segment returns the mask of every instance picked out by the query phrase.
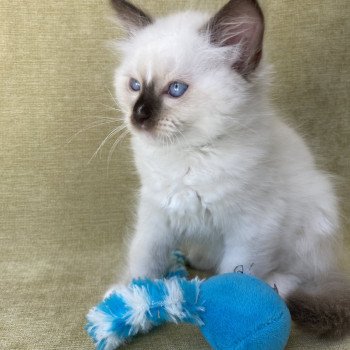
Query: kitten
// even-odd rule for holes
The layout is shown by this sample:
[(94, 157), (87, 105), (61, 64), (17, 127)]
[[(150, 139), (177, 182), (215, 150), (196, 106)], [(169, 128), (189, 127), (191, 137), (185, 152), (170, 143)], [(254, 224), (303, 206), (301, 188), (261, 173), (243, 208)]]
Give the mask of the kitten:
[(337, 244), (339, 240), (337, 199), (328, 176), (317, 168), (309, 149), (295, 131), (278, 119), (266, 98), (267, 84), (267, 70), (262, 58), (264, 23), (263, 13), (255, 0), (231, 0), (213, 17), (197, 12), (186, 12), (155, 20), (127, 1), (111, 0), (128, 37), (118, 44), (124, 58), (115, 75), (115, 85), (118, 101), (125, 115), (125, 121), (132, 133), (132, 143), (136, 165), (142, 182), (135, 233), (130, 246), (127, 277), (161, 277), (168, 268), (170, 251), (185, 246), (190, 262), (194, 267), (221, 273), (231, 272), (240, 265), (253, 274), (276, 286), (289, 305), (293, 319), (305, 328), (323, 336), (342, 336), (348, 333), (350, 326), (350, 289), (337, 272)]

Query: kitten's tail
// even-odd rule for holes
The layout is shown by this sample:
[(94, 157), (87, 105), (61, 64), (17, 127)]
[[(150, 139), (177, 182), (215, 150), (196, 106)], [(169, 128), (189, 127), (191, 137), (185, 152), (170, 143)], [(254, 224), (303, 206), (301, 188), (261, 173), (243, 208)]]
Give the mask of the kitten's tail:
[(301, 287), (289, 296), (286, 301), (290, 311), (293, 321), (299, 326), (305, 330), (324, 338), (340, 338), (344, 337), (350, 333), (350, 284), (343, 275), (337, 274), (332, 275)]

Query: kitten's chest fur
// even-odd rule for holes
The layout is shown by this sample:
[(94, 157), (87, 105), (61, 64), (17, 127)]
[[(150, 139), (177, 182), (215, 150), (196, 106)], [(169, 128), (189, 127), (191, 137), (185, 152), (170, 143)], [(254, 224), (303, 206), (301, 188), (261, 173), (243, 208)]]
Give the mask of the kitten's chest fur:
[(203, 216), (210, 206), (209, 196), (209, 192), (206, 188), (210, 181), (210, 177), (208, 173), (203, 172), (203, 164), (199, 164), (194, 161), (194, 157), (170, 157), (166, 159), (165, 158), (154, 161), (149, 161), (147, 165), (140, 171), (143, 185), (143, 191), (146, 191), (148, 196), (152, 196), (153, 198), (164, 210), (170, 217), (177, 217), (183, 220), (191, 220)]
[(142, 195), (152, 199), (163, 211), (168, 216), (169, 224), (176, 230), (195, 234), (200, 232), (202, 236), (206, 232), (220, 231), (220, 226), (226, 221), (222, 218), (227, 216), (227, 210), (231, 215), (235, 215), (236, 201), (240, 200), (243, 184), (238, 180), (247, 170), (248, 166), (245, 161), (236, 156), (232, 151), (228, 157), (227, 149), (220, 153), (218, 149), (213, 150), (207, 147), (183, 152), (173, 152), (167, 151), (155, 153), (136, 150), (136, 163), (142, 180)]

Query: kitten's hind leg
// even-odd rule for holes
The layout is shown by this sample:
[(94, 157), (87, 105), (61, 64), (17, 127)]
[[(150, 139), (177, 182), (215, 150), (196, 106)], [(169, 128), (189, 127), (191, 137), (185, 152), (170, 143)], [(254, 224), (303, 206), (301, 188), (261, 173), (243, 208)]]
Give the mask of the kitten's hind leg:
[(275, 272), (271, 274), (264, 280), (271, 286), (271, 287), (276, 288), (279, 294), (282, 298), (286, 299), (286, 297), (296, 290), (297, 290), (301, 282), (301, 279), (291, 274), (286, 274)]

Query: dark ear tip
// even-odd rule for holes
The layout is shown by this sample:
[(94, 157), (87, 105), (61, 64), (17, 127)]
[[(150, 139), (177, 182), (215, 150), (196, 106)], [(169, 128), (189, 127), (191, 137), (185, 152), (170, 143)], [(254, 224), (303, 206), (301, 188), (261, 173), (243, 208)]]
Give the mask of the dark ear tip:
[(126, 0), (110, 0), (110, 4), (116, 11), (118, 16), (127, 28), (141, 28), (153, 23), (153, 21), (151, 17), (133, 4)]
[(126, 0), (110, 0), (110, 3), (113, 8), (117, 11), (123, 11), (123, 9), (129, 9), (127, 10), (133, 9), (137, 9), (133, 4)]
[(117, 10), (119, 10), (121, 5), (125, 5), (126, 1), (122, 0), (109, 0), (111, 6)]

